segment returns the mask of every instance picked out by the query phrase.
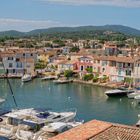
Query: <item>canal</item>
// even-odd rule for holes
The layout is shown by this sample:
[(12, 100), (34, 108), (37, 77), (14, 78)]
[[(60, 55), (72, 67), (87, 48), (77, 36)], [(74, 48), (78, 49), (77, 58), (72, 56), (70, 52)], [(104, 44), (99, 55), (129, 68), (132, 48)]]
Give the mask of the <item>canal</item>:
[[(88, 85), (75, 83), (65, 84), (61, 85), (57, 85), (50, 81), (41, 81), (41, 79), (36, 79), (31, 82), (22, 84), (20, 80), (16, 79), (12, 79), (11, 82), (12, 87), (15, 95), (16, 100), (18, 104), (19, 108), (32, 108), (30, 107), (39, 108), (46, 108), (51, 109), (55, 111), (62, 111), (67, 109), (76, 108), (77, 110), (77, 118), (87, 121), (94, 119), (102, 120), (112, 122), (127, 124), (133, 125), (134, 124), (138, 121), (138, 117), (137, 117), (140, 112), (140, 106), (135, 103), (134, 100), (131, 100), (126, 97), (122, 98), (109, 98), (103, 93), (108, 89), (95, 86)], [(0, 82), (0, 97), (6, 99), (5, 103), (1, 105), (1, 108), (13, 108), (15, 107), (6, 80), (1, 79)]]

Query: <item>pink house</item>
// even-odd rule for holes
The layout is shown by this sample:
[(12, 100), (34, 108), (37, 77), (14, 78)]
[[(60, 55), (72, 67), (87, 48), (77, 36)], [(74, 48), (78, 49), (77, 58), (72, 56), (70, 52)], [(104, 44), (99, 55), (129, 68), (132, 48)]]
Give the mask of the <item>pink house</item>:
[(86, 69), (89, 68), (93, 68), (93, 59), (90, 57), (86, 57), (84, 56), (79, 58), (77, 63), (78, 71), (81, 72), (87, 72)]

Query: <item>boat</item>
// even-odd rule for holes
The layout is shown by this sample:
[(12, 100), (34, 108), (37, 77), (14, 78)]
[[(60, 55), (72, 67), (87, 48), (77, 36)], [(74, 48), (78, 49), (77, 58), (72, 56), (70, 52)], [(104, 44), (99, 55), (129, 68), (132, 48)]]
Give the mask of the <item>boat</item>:
[(0, 104), (4, 103), (5, 101), (5, 99), (0, 98)]
[(136, 91), (135, 92), (127, 94), (127, 96), (129, 99), (133, 99), (137, 96), (140, 95), (140, 92)]
[(1, 124), (0, 127), (0, 136), (2, 136), (9, 139), (14, 139), (15, 138), (15, 134), (17, 130), (17, 126), (15, 126), (8, 124)]
[(30, 74), (27, 74), (23, 75), (23, 76), (21, 80), (23, 81), (21, 82), (27, 82), (32, 80), (32, 76)]
[(47, 125), (42, 128), (45, 132), (54, 133), (59, 133), (64, 132), (64, 131), (69, 129), (67, 123), (61, 122), (54, 122), (56, 123), (51, 123)]
[(63, 79), (60, 79), (52, 81), (56, 84), (64, 84), (73, 82), (73, 80), (67, 80)]
[(134, 92), (134, 90), (124, 89), (120, 88), (120, 89), (109, 90), (105, 92), (106, 95), (110, 97), (115, 97), (120, 96), (118, 97), (122, 96), (126, 96), (126, 95)]
[(37, 140), (40, 135), (41, 135), (42, 131), (34, 132), (36, 131), (32, 129), (27, 125), (18, 125), (18, 128), (15, 135), (17, 136), (15, 137), (19, 140)]
[(56, 123), (51, 123), (47, 125), (42, 128), (45, 132), (54, 133), (61, 133), (74, 127), (76, 127), (84, 123), (80, 122), (66, 122), (68, 123), (62, 122), (54, 122)]
[(136, 96), (134, 98), (139, 104), (140, 102), (140, 95)]
[(25, 72), (21, 79), (23, 83), (24, 82), (28, 82), (32, 80), (32, 75), (28, 73), (27, 73), (26, 69), (27, 67), (26, 56), (26, 52), (25, 54), (25, 60), (24, 64), (25, 62), (24, 66)]
[(29, 108), (30, 109), (25, 109), (15, 110), (11, 111), (11, 112), (4, 115), (2, 116), (6, 117), (10, 120), (10, 124), (13, 125), (18, 125), (19, 121), (20, 123), (21, 124), (25, 124), (29, 126), (33, 129), (37, 127), (41, 128), (43, 126), (47, 123), (60, 122), (67, 122), (71, 121), (75, 118), (76, 114), (76, 111), (57, 112), (54, 112), (46, 110), (42, 111), (42, 110), (40, 111), (39, 109)]
[(46, 76), (42, 78), (40, 79), (42, 80), (53, 80), (59, 78), (56, 76)]

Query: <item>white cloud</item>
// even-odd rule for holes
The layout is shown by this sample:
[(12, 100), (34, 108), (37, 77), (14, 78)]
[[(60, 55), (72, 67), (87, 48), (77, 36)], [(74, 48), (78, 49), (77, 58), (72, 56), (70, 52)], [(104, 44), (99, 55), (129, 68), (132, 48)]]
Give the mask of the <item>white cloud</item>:
[(67, 4), (74, 5), (105, 5), (112, 6), (127, 7), (140, 7), (140, 0), (39, 0), (41, 1), (53, 3)]
[(18, 19), (14, 19), (0, 18), (0, 31), (11, 30), (27, 31), (29, 31), (33, 29), (48, 28), (50, 27), (63, 26), (60, 22), (48, 20), (28, 20)]

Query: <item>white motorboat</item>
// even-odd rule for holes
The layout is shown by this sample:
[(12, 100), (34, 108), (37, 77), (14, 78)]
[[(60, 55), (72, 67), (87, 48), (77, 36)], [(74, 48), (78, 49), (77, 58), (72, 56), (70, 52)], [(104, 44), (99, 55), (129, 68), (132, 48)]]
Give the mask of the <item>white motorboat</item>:
[(56, 84), (64, 84), (73, 82), (73, 80), (60, 79), (52, 81)]
[(134, 98), (139, 104), (140, 102), (140, 95), (136, 96)]
[(42, 80), (53, 80), (59, 78), (56, 76), (46, 76), (42, 78), (40, 79)]
[(55, 133), (61, 133), (74, 127), (76, 127), (83, 124), (83, 122), (77, 122), (73, 121), (75, 122), (66, 122), (68, 123), (62, 122), (57, 122), (51, 123), (43, 127), (42, 129), (44, 132)]
[(30, 74), (27, 74), (23, 75), (23, 76), (21, 80), (23, 81), (21, 82), (27, 82), (32, 80), (32, 76)]
[(15, 126), (7, 124), (1, 124), (0, 127), (0, 136), (1, 136), (11, 139), (15, 137), (15, 134), (17, 130), (17, 126)]
[(10, 123), (16, 125), (17, 125), (19, 121), (21, 125), (22, 124), (26, 124), (34, 128), (35, 127), (37, 126), (40, 127), (43, 125), (47, 124), (45, 123), (59, 122), (57, 121), (62, 122), (66, 122), (70, 121), (74, 119), (76, 115), (76, 111), (57, 112), (54, 112), (46, 110), (42, 111), (41, 109), (41, 111), (36, 109), (31, 108), (29, 109), (13, 110), (13, 111), (4, 115), (6, 117), (10, 119), (11, 120)]
[(68, 126), (67, 123), (61, 122), (54, 122), (56, 123), (51, 123), (47, 125), (42, 128), (45, 132), (54, 133), (60, 133), (64, 131), (64, 130), (68, 130)]
[(132, 93), (127, 94), (128, 98), (133, 99), (137, 96), (140, 95), (140, 92), (137, 91)]
[(15, 135), (17, 136), (15, 137), (19, 140), (37, 140), (37, 139), (42, 133), (42, 131), (40, 131), (36, 132), (27, 125), (19, 125)]
[(5, 103), (5, 99), (0, 98), (0, 103), (1, 105), (4, 101)]

